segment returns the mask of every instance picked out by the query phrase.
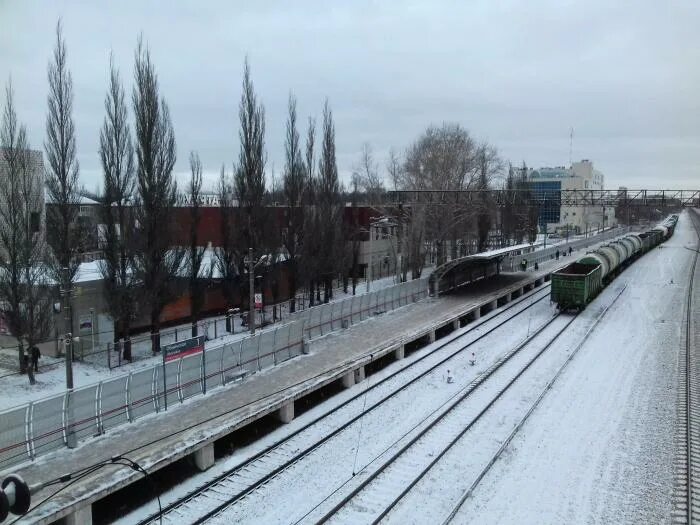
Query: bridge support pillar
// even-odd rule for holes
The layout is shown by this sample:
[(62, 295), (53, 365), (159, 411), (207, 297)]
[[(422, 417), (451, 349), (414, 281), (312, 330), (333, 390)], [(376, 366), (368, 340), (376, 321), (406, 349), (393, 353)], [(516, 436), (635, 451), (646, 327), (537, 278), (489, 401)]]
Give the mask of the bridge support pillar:
[(508, 293), (503, 296), (504, 305), (505, 304), (509, 303), (512, 299), (512, 293)]
[(292, 400), (286, 404), (281, 407), (278, 411), (278, 417), (281, 422), (286, 424), (291, 422), (294, 418), (295, 413), (294, 408), (294, 401)]
[(65, 521), (66, 525), (92, 525), (92, 508), (91, 504), (89, 504), (76, 510), (70, 514), (66, 516)]
[(452, 324), (453, 324), (453, 330), (458, 330), (460, 327), (460, 319), (458, 318), (454, 320)]
[(355, 384), (362, 382), (365, 378), (365, 366), (361, 366), (355, 370), (354, 371), (354, 380)]
[(475, 321), (479, 319), (480, 317), (480, 308), (476, 308), (470, 313), (470, 317), (472, 321)]
[(395, 351), (394, 353), (396, 361), (397, 360), (404, 359), (405, 357), (405, 347), (402, 343)]
[(344, 388), (348, 388), (352, 387), (355, 383), (355, 378), (354, 371), (350, 371), (343, 375), (342, 380), (342, 384)]
[(480, 311), (481, 315), (483, 315), (487, 313), (492, 311), (497, 308), (497, 300), (495, 300), (481, 306)]
[(202, 472), (207, 470), (214, 465), (215, 461), (214, 448), (214, 443), (212, 442), (195, 451), (193, 455), (194, 457), (194, 463), (198, 470)]
[(428, 334), (428, 339), (429, 343), (434, 343), (436, 340), (436, 335), (435, 330), (431, 330)]

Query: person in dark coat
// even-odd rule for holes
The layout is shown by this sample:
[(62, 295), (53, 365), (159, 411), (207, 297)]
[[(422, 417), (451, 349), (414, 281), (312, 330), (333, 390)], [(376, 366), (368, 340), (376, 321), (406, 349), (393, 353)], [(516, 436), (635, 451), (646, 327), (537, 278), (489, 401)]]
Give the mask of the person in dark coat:
[(34, 369), (30, 362), (31, 358), (31, 354), (30, 349), (26, 348), (23, 350), (24, 358), (24, 362), (27, 374), (29, 378), (30, 385), (34, 385), (36, 382), (34, 374)]
[(35, 345), (30, 348), (31, 355), (31, 361), (34, 371), (38, 373), (38, 362), (41, 356), (40, 351), (36, 345)]

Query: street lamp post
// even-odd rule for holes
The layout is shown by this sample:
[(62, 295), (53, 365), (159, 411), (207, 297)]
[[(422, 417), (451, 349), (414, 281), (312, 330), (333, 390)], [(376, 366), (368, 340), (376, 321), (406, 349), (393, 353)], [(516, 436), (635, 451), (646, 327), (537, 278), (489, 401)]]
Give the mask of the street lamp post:
[(65, 326), (65, 348), (66, 388), (70, 390), (73, 386), (72, 360), (73, 360), (72, 352), (73, 348), (72, 339), (72, 333), (71, 294), (70, 271), (68, 267), (62, 268), (63, 285), (60, 290), (60, 294), (63, 300), (63, 306)]
[(366, 288), (366, 292), (369, 293), (371, 289), (372, 269), (372, 259), (373, 255), (372, 248), (372, 224), (370, 221), (369, 228), (369, 243), (368, 262), (367, 277)]
[(253, 249), (251, 246), (249, 249), (248, 257), (249, 269), (248, 267), (249, 277), (249, 313), (248, 318), (249, 328), (251, 335), (255, 335), (255, 313), (254, 292), (255, 294), (254, 285), (254, 272), (253, 253)]

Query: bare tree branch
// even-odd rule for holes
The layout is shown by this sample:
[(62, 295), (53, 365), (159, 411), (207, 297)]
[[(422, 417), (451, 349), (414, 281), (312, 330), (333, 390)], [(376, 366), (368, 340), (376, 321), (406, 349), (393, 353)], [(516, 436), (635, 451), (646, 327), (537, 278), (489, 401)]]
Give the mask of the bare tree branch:
[(150, 311), (154, 353), (160, 350), (160, 314), (172, 295), (171, 280), (180, 271), (184, 251), (172, 244), (172, 209), (177, 203), (177, 186), (172, 174), (176, 159), (176, 144), (168, 107), (164, 99), (160, 99), (157, 78), (148, 49), (139, 38), (135, 59), (134, 79), (135, 85), (132, 96), (135, 124), (138, 200), (137, 214), (140, 243), (137, 260), (137, 268)]
[[(133, 149), (124, 90), (121, 84), (118, 72), (110, 56), (110, 85), (105, 101), (106, 116), (100, 134), (100, 144), (99, 153), (103, 171), (104, 183), (104, 195), (102, 199), (102, 219), (105, 226), (103, 237), (103, 260), (101, 271), (104, 281), (104, 297), (115, 325), (115, 342), (122, 338), (129, 339), (131, 322), (135, 314), (136, 290), (134, 230), (135, 228), (133, 208), (136, 184)], [(123, 351), (124, 360), (131, 360), (130, 343), (126, 342)]]
[(45, 271), (47, 251), (42, 230), (43, 190), (39, 168), (40, 157), (32, 155), (25, 128), (18, 124), (11, 82), (8, 82), (0, 132), (0, 200), (3, 204), (0, 208), (0, 296), (3, 312), (12, 333), (19, 340), (18, 355), (20, 370), (25, 371), (23, 342), (27, 342), (30, 348), (48, 334), (50, 326), (50, 296)]

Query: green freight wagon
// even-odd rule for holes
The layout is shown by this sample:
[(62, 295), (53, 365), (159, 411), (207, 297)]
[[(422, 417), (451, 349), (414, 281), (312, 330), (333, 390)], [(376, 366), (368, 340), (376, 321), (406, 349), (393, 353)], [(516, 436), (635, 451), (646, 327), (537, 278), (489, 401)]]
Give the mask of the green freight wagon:
[(601, 264), (590, 264), (575, 262), (553, 273), (551, 279), (551, 298), (561, 310), (576, 309), (581, 310), (599, 293), (603, 286)]

